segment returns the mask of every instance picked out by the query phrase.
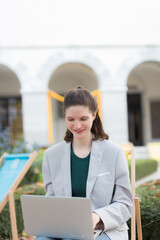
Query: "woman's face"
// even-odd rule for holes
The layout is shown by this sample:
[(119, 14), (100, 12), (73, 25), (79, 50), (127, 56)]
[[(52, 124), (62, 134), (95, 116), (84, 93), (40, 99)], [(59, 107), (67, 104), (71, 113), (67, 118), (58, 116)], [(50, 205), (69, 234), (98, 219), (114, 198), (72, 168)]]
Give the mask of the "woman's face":
[(78, 138), (81, 139), (91, 134), (91, 130), (94, 119), (95, 119), (96, 113), (94, 114), (90, 111), (88, 107), (82, 105), (78, 105), (76, 106), (72, 106), (66, 109), (65, 117), (66, 121), (67, 127), (73, 135), (74, 138)]

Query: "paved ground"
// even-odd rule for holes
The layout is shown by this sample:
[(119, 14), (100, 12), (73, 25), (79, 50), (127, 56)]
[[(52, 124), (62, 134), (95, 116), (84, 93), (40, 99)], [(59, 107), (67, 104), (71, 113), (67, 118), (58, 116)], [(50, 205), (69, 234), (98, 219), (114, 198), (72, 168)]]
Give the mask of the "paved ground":
[(136, 180), (135, 186), (137, 187), (142, 184), (151, 180), (153, 180), (160, 179), (160, 160), (158, 163), (158, 167), (157, 171), (141, 179), (137, 181)]

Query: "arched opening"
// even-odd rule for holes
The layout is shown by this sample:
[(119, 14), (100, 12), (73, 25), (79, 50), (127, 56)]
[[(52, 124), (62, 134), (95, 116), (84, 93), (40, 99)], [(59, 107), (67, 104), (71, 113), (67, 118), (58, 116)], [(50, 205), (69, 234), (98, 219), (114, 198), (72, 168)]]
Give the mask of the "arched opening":
[(7, 67), (3, 65), (0, 65), (0, 133), (4, 130), (9, 127), (11, 136), (11, 142), (12, 142), (18, 138), (22, 133), (22, 108), (20, 90), (20, 83), (16, 75), (12, 70)]
[[(75, 62), (71, 62), (73, 63), (66, 63), (57, 68), (52, 74), (49, 81), (49, 89), (63, 96), (68, 89), (73, 88), (78, 86), (82, 86), (89, 90), (90, 91), (92, 91), (98, 88), (98, 82), (97, 77), (95, 73), (91, 68), (84, 64)], [(52, 100), (53, 116), (53, 130), (54, 142), (57, 142), (62, 140), (63, 139), (66, 128), (63, 111), (63, 106), (62, 102)]]
[(150, 141), (154, 141), (160, 138), (160, 63), (153, 61), (147, 61), (138, 65), (129, 73), (127, 85), (128, 87), (127, 101), (128, 107), (128, 116), (129, 136), (129, 140), (137, 146), (146, 145)]

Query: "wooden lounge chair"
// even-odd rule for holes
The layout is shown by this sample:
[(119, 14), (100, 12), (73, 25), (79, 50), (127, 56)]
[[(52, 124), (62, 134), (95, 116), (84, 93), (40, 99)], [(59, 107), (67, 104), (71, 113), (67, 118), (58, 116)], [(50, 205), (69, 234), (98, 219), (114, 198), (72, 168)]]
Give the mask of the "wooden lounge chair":
[(2, 211), (8, 201), (9, 201), (10, 216), (11, 222), (12, 236), (13, 240), (18, 240), (18, 234), (17, 229), (16, 216), (14, 198), (14, 192), (21, 181), (31, 166), (38, 154), (38, 152), (34, 151), (33, 153), (15, 154), (10, 154), (4, 153), (0, 159), (0, 212)]

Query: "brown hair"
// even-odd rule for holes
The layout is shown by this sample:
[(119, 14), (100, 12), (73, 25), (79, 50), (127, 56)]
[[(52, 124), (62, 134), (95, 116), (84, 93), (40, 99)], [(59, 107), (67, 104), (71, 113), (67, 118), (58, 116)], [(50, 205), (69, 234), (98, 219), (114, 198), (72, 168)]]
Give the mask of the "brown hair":
[[(93, 122), (92, 129), (91, 127), (91, 131), (93, 134), (93, 140), (96, 140), (101, 139), (101, 140), (110, 138), (109, 137), (105, 132), (104, 132), (101, 120), (98, 113), (98, 108), (96, 100), (91, 94), (89, 91), (84, 88), (80, 87), (75, 88), (71, 89), (65, 94), (64, 101), (64, 111), (65, 113), (66, 109), (72, 106), (83, 105), (83, 106), (87, 106), (89, 109), (93, 114), (96, 112), (96, 116)], [(67, 142), (69, 142), (73, 140), (73, 134), (67, 129), (64, 139)]]

